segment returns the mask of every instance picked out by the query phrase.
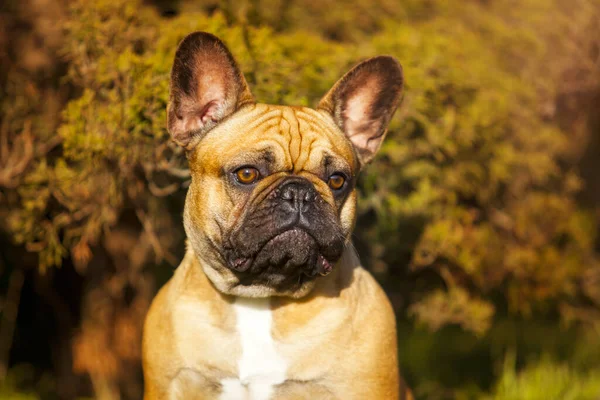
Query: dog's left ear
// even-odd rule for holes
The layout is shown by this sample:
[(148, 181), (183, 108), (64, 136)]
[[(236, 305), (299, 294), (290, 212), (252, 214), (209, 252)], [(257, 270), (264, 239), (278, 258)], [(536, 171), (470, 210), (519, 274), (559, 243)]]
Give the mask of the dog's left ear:
[(210, 130), (222, 120), (244, 105), (255, 103), (245, 79), (233, 57), (225, 45), (214, 35), (204, 32), (195, 32), (184, 38), (177, 49), (171, 74), (171, 87), (169, 103), (167, 111), (167, 128), (174, 141), (185, 148), (190, 149)]
[(387, 131), (387, 126), (397, 107), (401, 95), (403, 84), (403, 78), (402, 67), (395, 58), (388, 56), (379, 56), (367, 60), (359, 64), (341, 78), (320, 102), (318, 108), (331, 114), (335, 122), (350, 140), (356, 150), (361, 165), (368, 163), (379, 149)]

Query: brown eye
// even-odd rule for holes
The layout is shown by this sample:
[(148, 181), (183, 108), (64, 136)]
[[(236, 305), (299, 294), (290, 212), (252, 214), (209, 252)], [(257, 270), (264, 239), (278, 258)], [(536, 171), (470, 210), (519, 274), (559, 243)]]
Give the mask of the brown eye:
[(256, 168), (250, 167), (244, 167), (239, 169), (235, 173), (236, 177), (239, 183), (246, 184), (251, 184), (258, 180), (259, 176), (259, 172)]
[(339, 174), (335, 174), (329, 177), (328, 183), (329, 187), (334, 190), (338, 190), (342, 188), (345, 182), (345, 177)]

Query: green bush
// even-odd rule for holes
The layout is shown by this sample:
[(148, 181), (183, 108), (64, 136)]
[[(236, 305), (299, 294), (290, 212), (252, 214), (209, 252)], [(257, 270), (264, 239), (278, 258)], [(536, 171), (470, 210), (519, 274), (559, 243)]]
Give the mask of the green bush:
[[(313, 106), (343, 73), (361, 59), (378, 54), (394, 54), (404, 65), (406, 87), (403, 103), (393, 120), (381, 153), (360, 179), (359, 220), (355, 235), (366, 266), (372, 270), (399, 305), (420, 323), (435, 329), (454, 324), (482, 338), (499, 314), (527, 318), (538, 316), (598, 324), (600, 281), (585, 277), (597, 276), (600, 266), (594, 248), (597, 227), (591, 212), (578, 205), (576, 196), (583, 184), (571, 160), (573, 143), (551, 111), (566, 83), (562, 73), (574, 67), (573, 55), (584, 51), (572, 44), (589, 36), (594, 16), (600, 15), (600, 6), (592, 0), (576, 0), (569, 8), (557, 0), (525, 0), (516, 4), (497, 1), (376, 1), (368, 7), (345, 2), (346, 7), (333, 7), (330, 1), (183, 2), (180, 15), (166, 18), (140, 0), (74, 0), (66, 12), (60, 58), (67, 66), (58, 83), (67, 102), (56, 124), (47, 124), (52, 114), (43, 94), (20, 84), (22, 71), (10, 71), (2, 92), (3, 127), (13, 148), (27, 153), (27, 137), (37, 144), (60, 143), (54, 151), (34, 151), (37, 157), (0, 192), (0, 227), (17, 243), (38, 254), (41, 271), (70, 259), (81, 274), (112, 232), (129, 216), (138, 221), (136, 228), (148, 236), (155, 257), (143, 265), (179, 262), (182, 240), (181, 207), (189, 177), (182, 151), (169, 141), (165, 120), (170, 67), (177, 43), (190, 31), (205, 30), (222, 37), (238, 60), (259, 102)], [(561, 390), (562, 379), (581, 379), (581, 390), (594, 387), (589, 378), (558, 366), (540, 365), (515, 376), (506, 370), (493, 398), (511, 398), (513, 390), (534, 390), (538, 376), (547, 376)]]
[(578, 371), (567, 365), (556, 363), (546, 359), (531, 364), (521, 371), (515, 371), (515, 355), (509, 355), (506, 359), (502, 374), (492, 396), (485, 398), (491, 400), (597, 400), (600, 396), (600, 369), (584, 372)]
[[(376, 215), (376, 223), (357, 226), (358, 239), (376, 243), (372, 263), (382, 262), (391, 269), (437, 270), (445, 287), (418, 294), (410, 312), (434, 327), (454, 322), (479, 333), (486, 331), (495, 306), (490, 297), (502, 294), (511, 312), (523, 313), (577, 306), (581, 275), (598, 264), (593, 255), (594, 228), (590, 216), (578, 208), (574, 199), (581, 182), (573, 171), (560, 165), (569, 146), (565, 133), (543, 120), (538, 108), (542, 78), (535, 78), (535, 66), (542, 62), (547, 46), (534, 35), (533, 26), (510, 29), (492, 9), (469, 4), (450, 10), (440, 7), (431, 17), (413, 22), (408, 17), (395, 21), (388, 19), (377, 34), (359, 44), (331, 42), (301, 30), (278, 33), (266, 26), (256, 27), (241, 23), (230, 25), (222, 14), (187, 13), (167, 21), (136, 2), (80, 1), (71, 5), (64, 51), (70, 63), (68, 78), (82, 93), (67, 105), (59, 132), (63, 142), (63, 155), (51, 163), (41, 160), (19, 189), (23, 207), (15, 210), (9, 220), (9, 228), (21, 242), (46, 241), (39, 258), (42, 267), (60, 263), (61, 257), (97, 241), (102, 232), (108, 231), (129, 204), (139, 207), (152, 220), (166, 207), (156, 194), (176, 192), (183, 182), (169, 176), (175, 166), (182, 169), (181, 154), (168, 142), (164, 114), (168, 93), (168, 74), (176, 44), (189, 31), (207, 30), (223, 38), (237, 57), (260, 102), (313, 105), (346, 69), (359, 59), (378, 53), (392, 54), (403, 62), (407, 85), (403, 104), (391, 125), (390, 134), (378, 160), (366, 170), (361, 183), (360, 213)], [(48, 215), (49, 203), (54, 196), (63, 210)], [(496, 38), (500, 46), (487, 46), (489, 38)]]
[(30, 366), (24, 365), (17, 365), (9, 371), (9, 373), (0, 384), (0, 400), (38, 400), (43, 398), (42, 393), (47, 395), (53, 392), (53, 384), (49, 376), (47, 375), (38, 380), (35, 390), (24, 391), (21, 389), (25, 386), (30, 386), (30, 384), (35, 378), (35, 372)]

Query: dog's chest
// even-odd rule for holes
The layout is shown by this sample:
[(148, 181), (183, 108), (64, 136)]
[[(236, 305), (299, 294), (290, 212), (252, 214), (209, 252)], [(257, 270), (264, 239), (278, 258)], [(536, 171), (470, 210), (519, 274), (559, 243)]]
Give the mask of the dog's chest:
[(236, 317), (236, 327), (241, 343), (241, 354), (237, 363), (238, 371), (238, 378), (228, 378), (221, 381), (222, 389), (220, 400), (271, 400), (275, 386), (285, 382), (288, 363), (278, 351), (271, 334), (273, 319), (269, 299), (254, 299), (238, 298), (233, 305)]

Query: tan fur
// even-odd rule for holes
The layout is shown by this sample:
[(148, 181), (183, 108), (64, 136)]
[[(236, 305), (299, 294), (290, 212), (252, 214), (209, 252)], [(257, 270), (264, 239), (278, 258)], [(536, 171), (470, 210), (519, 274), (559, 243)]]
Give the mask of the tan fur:
[[(356, 66), (333, 87), (316, 109), (256, 104), (244, 78), (224, 43), (209, 33), (197, 32), (186, 36), (177, 50), (171, 77), (171, 95), (168, 110), (168, 128), (173, 140), (187, 149), (192, 181), (186, 199), (183, 219), (188, 241), (186, 256), (170, 281), (161, 290), (150, 308), (144, 328), (143, 361), (146, 400), (205, 399), (249, 400), (310, 399), (399, 399), (400, 382), (398, 373), (395, 317), (390, 303), (376, 281), (360, 265), (350, 240), (356, 217), (356, 180), (361, 166), (370, 161), (381, 144), (402, 92), (402, 66), (390, 56), (375, 57)], [(237, 172), (249, 169), (260, 172), (260, 179), (249, 183), (235, 178)], [(333, 176), (346, 179), (343, 187), (330, 186), (327, 181)]]
[[(314, 291), (301, 301), (282, 298), (274, 302), (274, 319), (273, 338), (281, 343), (281, 350), (288, 359), (294, 360), (288, 372), (291, 379), (318, 383), (329, 391), (334, 399), (396, 399), (398, 394), (398, 378), (395, 321), (392, 308), (384, 293), (369, 273), (360, 266), (353, 250), (348, 248), (339, 263), (335, 273), (318, 282)], [(287, 399), (285, 388), (281, 388), (281, 399)]]
[[(287, 382), (276, 389), (274, 399), (396, 399), (398, 395), (398, 377), (395, 320), (392, 309), (384, 293), (368, 272), (359, 266), (357, 259), (349, 247), (331, 275), (318, 279), (308, 295), (298, 299), (283, 297), (274, 298), (272, 304), (274, 324), (272, 334), (283, 356), (291, 361)], [(197, 254), (190, 245), (187, 254), (172, 280), (160, 291), (149, 312), (144, 331), (144, 368), (146, 387), (145, 399), (217, 399), (220, 392), (219, 382), (224, 378), (236, 376), (236, 363), (240, 350), (235, 328), (235, 318), (230, 307), (236, 293), (228, 285), (228, 270), (221, 266), (214, 282), (221, 292), (206, 278), (202, 254)], [(234, 156), (243, 148), (247, 150), (270, 144), (279, 149), (282, 168), (310, 178), (327, 201), (332, 201), (330, 191), (310, 172), (318, 168), (324, 151), (335, 151), (356, 169), (356, 161), (349, 143), (336, 129), (328, 115), (309, 109), (261, 105), (253, 105), (243, 109), (207, 135), (199, 149), (189, 158), (193, 176), (203, 176), (190, 187), (185, 215), (185, 223), (200, 226), (212, 234), (215, 242), (220, 242), (219, 230), (210, 224), (211, 216), (222, 214), (224, 223), (228, 226), (235, 224), (243, 206), (232, 202), (219, 176), (222, 161)], [(355, 199), (354, 193), (339, 212), (348, 235), (354, 225)], [(203, 249), (203, 244), (197, 242), (195, 248)]]
[[(188, 193), (184, 215), (184, 222), (191, 245), (201, 259), (207, 246), (194, 236), (194, 227), (202, 227), (213, 243), (223, 243), (222, 231), (212, 221), (217, 220), (227, 229), (235, 227), (248, 202), (260, 200), (261, 191), (283, 175), (291, 173), (301, 176), (311, 181), (326, 202), (334, 204), (331, 192), (319, 175), (325, 153), (331, 153), (343, 158), (350, 169), (358, 173), (358, 164), (350, 143), (335, 125), (329, 114), (307, 108), (257, 104), (244, 107), (205, 136), (200, 146), (189, 156), (193, 181)], [(278, 170), (287, 172), (276, 173), (262, 180), (251, 198), (245, 199), (233, 193), (221, 176), (223, 169), (239, 163), (240, 156), (263, 151), (266, 146), (274, 151)], [(314, 282), (307, 282), (302, 289), (295, 292), (277, 292), (269, 288), (257, 286), (249, 287), (236, 286), (237, 280), (229, 269), (218, 265), (210, 260), (205, 260), (205, 272), (221, 292), (233, 295), (253, 297), (280, 296), (302, 297), (311, 290)], [(339, 212), (344, 234), (348, 238), (354, 225), (355, 211), (355, 196), (353, 193)]]
[[(272, 304), (274, 316), (273, 336), (282, 355), (292, 361), (288, 371), (288, 381), (276, 389), (273, 399), (398, 399), (398, 377), (395, 320), (392, 309), (384, 293), (367, 271), (360, 267), (352, 250), (348, 249), (332, 274), (320, 280), (308, 296), (300, 300), (277, 298)], [(176, 275), (161, 291), (155, 300), (148, 315), (144, 332), (144, 365), (146, 388), (145, 399), (218, 399), (220, 394), (219, 382), (224, 378), (235, 378), (237, 373), (235, 363), (240, 351), (234, 327), (234, 317), (229, 309), (232, 298), (221, 294), (208, 281), (192, 251), (188, 250), (186, 257), (177, 271)]]

